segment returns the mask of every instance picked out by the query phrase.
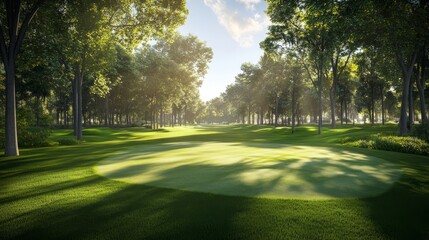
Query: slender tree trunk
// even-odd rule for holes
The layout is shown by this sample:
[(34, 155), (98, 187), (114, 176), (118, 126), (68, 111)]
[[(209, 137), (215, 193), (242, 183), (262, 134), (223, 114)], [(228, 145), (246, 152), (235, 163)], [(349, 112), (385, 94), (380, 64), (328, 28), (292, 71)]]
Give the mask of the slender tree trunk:
[(428, 122), (427, 117), (426, 111), (425, 96), (425, 91), (424, 93), (426, 83), (425, 74), (426, 63), (425, 59), (426, 55), (423, 55), (421, 62), (420, 69), (417, 69), (416, 75), (417, 74), (416, 82), (418, 90), (420, 102), (421, 118), (422, 124), (426, 124)]
[(319, 74), (318, 79), (319, 77), (318, 91), (319, 109), (318, 108), (319, 112), (318, 127), (318, 134), (320, 135), (322, 132), (322, 117), (323, 113), (322, 96), (322, 86), (323, 86), (322, 82), (323, 76), (323, 72), (322, 74), (323, 69), (319, 69)]
[(83, 131), (82, 124), (82, 90), (83, 74), (81, 69), (77, 68), (77, 81), (78, 79), (77, 86), (77, 91), (78, 89), (77, 96), (78, 96), (77, 103), (77, 134), (76, 136), (77, 140), (81, 141), (83, 138), (82, 129)]
[(384, 96), (384, 87), (383, 84), (380, 88), (381, 100), (382, 116), (382, 125), (385, 125), (385, 111)]
[(171, 121), (171, 127), (174, 127), (175, 122), (174, 119), (174, 106), (172, 106)]
[(349, 102), (345, 101), (345, 111), (346, 125), (348, 125), (348, 116), (349, 118), (348, 113), (348, 103)]
[(64, 126), (68, 126), (68, 113), (67, 115), (68, 111), (66, 110), (64, 110), (64, 119), (63, 124), (64, 122)]
[(276, 96), (276, 100), (275, 115), (275, 124), (274, 124), (276, 128), (278, 125), (278, 114), (279, 110), (278, 112), (279, 105), (278, 107), (279, 103), (279, 96)]
[(161, 105), (160, 114), (160, 127), (163, 128), (164, 127), (163, 120), (164, 119), (163, 116), (163, 108)]
[(409, 96), (408, 103), (409, 111), (408, 120), (409, 124), (408, 125), (408, 130), (410, 130), (413, 128), (414, 120), (414, 109), (413, 92), (414, 78), (411, 77), (410, 82), (409, 93), (408, 98)]
[(336, 90), (336, 82), (335, 78), (337, 77), (334, 77), (334, 79), (332, 87), (330, 89), (330, 98), (331, 116), (331, 128), (336, 128), (336, 112), (335, 114), (336, 109), (335, 98), (336, 98), (335, 94)]
[(292, 110), (291, 108), (292, 114), (292, 134), (295, 133), (295, 121), (296, 105), (295, 88), (292, 83)]
[(56, 123), (59, 127), (61, 125), (60, 118), (60, 113), (57, 108), (56, 113)]
[(372, 125), (374, 125), (375, 117), (375, 97), (374, 84), (372, 84), (371, 87), (371, 107), (370, 120)]
[(108, 94), (106, 94), (105, 99), (105, 116), (104, 118), (106, 128), (108, 126), (109, 126), (108, 120), (109, 112), (109, 101)]
[(35, 103), (36, 107), (35, 105), (36, 117), (36, 127), (39, 127), (40, 123), (40, 107), (39, 109), (40, 103), (40, 98), (41, 97), (37, 96), (35, 98)]
[(248, 106), (248, 123), (250, 126), (251, 120), (251, 103), (249, 103)]
[(77, 106), (78, 105), (77, 102), (78, 97), (77, 94), (78, 94), (77, 85), (78, 80), (77, 79), (78, 75), (76, 73), (76, 68), (75, 70), (75, 74), (73, 79), (72, 80), (72, 106), (73, 124), (73, 134), (76, 138), (77, 136), (77, 130), (78, 132), (77, 124), (78, 122), (77, 117), (78, 113)]
[(417, 55), (415, 51), (410, 58), (410, 62), (406, 65), (398, 47), (397, 46), (396, 53), (397, 60), (401, 68), (403, 77), (402, 82), (402, 90), (401, 107), (399, 124), (400, 136), (404, 136), (408, 134), (407, 121), (407, 116), (408, 98), (410, 82), (412, 73), (413, 67), (415, 63)]

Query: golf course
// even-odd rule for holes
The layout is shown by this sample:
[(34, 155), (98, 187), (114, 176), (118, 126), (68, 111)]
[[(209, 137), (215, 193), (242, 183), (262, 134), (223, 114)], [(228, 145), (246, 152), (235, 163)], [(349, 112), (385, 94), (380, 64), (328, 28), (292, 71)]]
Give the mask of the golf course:
[(429, 0), (131, 0), (8, 0), (0, 2), (0, 184), (0, 240), (25, 239), (33, 240), (68, 239), (103, 240), (107, 239), (194, 240), (321, 240), (372, 239), (429, 240)]
[[(90, 128), (84, 130), (85, 142), (76, 145), (21, 149), (22, 156), (0, 158), (0, 235), (3, 239), (251, 239), (429, 239), (429, 157), (425, 156), (344, 146), (342, 139), (349, 137), (360, 137), (378, 133), (388, 134), (396, 130), (395, 125), (373, 126), (356, 125), (334, 129), (325, 128), (322, 135), (316, 135), (317, 126), (301, 126), (293, 135), (288, 127), (251, 126), (247, 125), (214, 126), (204, 125), (153, 130), (144, 128)], [(74, 137), (71, 130), (53, 130), (50, 141)]]

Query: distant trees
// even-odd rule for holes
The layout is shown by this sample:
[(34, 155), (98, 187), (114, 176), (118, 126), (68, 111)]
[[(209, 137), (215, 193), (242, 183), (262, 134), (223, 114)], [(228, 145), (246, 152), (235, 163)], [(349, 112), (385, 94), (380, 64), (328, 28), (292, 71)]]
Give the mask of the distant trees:
[[(338, 120), (341, 124), (363, 120), (372, 124), (399, 120), (399, 134), (404, 135), (409, 133), (418, 118), (424, 125), (427, 121), (426, 97), (429, 55), (429, 1), (383, 1), (367, 0), (331, 1), (293, 0), (291, 1), (267, 1), (268, 7), (267, 13), (271, 20), (268, 36), (260, 45), (271, 58), (264, 57), (256, 67), (263, 73), (252, 86), (243, 84), (236, 80), (220, 98), (224, 102), (229, 102), (238, 113), (257, 114), (259, 123), (277, 124), (277, 115), (291, 116), (291, 124), (288, 116), (282, 124), (294, 126), (296, 114), (299, 124), (301, 119), (317, 122), (320, 134), (323, 119), (329, 119), (331, 127), (335, 128)], [(299, 83), (299, 91), (293, 91), (295, 82)], [(262, 111), (251, 110), (250, 106), (256, 107)], [(250, 103), (247, 95), (253, 96)], [(210, 101), (208, 109), (213, 108)], [(330, 111), (325, 110), (328, 106)]]
[(308, 88), (308, 83), (304, 77), (304, 70), (296, 58), (291, 58), (281, 53), (277, 55), (267, 55), (263, 56), (258, 64), (244, 63), (241, 68), (242, 71), (236, 77), (235, 82), (227, 87), (225, 92), (219, 97), (212, 100), (207, 103), (206, 122), (238, 122), (250, 124), (262, 124), (283, 125), (290, 124), (294, 127), (296, 122), (301, 123), (303, 110), (303, 97), (304, 93)]

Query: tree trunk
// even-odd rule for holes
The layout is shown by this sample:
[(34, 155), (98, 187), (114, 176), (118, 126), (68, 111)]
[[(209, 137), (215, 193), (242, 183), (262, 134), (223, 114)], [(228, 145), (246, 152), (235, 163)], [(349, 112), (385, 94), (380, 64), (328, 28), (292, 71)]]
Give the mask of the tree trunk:
[(413, 128), (414, 120), (414, 109), (413, 92), (414, 78), (411, 77), (410, 82), (408, 98), (408, 105), (409, 109), (408, 122), (408, 130), (410, 130)]
[(83, 77), (83, 73), (81, 69), (77, 68), (77, 81), (77, 106), (77, 134), (76, 136), (77, 140), (81, 141), (83, 139), (83, 135), (82, 130), (83, 130), (82, 125), (82, 87)]
[(374, 84), (372, 84), (371, 87), (371, 105), (370, 120), (372, 125), (374, 125), (375, 121), (374, 123), (375, 117), (375, 97)]
[(251, 105), (249, 102), (248, 107), (248, 120), (247, 124), (249, 124), (250, 126), (251, 120)]
[(36, 107), (35, 105), (36, 117), (36, 127), (39, 127), (40, 123), (40, 97), (38, 96), (35, 97), (35, 101)]
[(77, 102), (78, 97), (77, 94), (78, 93), (77, 86), (77, 82), (78, 82), (77, 78), (78, 76), (75, 68), (75, 74), (73, 79), (72, 80), (72, 106), (73, 124), (73, 134), (76, 138), (77, 136), (78, 129), (77, 127), (78, 119), (77, 115), (78, 115), (77, 105), (78, 100)]
[(384, 87), (383, 84), (380, 88), (381, 100), (382, 116), (382, 125), (385, 125), (385, 111), (384, 96)]
[(106, 94), (105, 99), (105, 116), (104, 118), (106, 128), (108, 126), (109, 126), (108, 120), (109, 112), (109, 101), (108, 94)]
[(275, 115), (275, 122), (274, 124), (276, 128), (278, 125), (278, 114), (279, 110), (278, 112), (279, 105), (278, 107), (279, 103), (279, 96), (276, 96), (276, 100)]
[(160, 114), (160, 127), (163, 128), (164, 126), (163, 119), (164, 121), (163, 114), (163, 108), (161, 105)]
[(407, 119), (408, 96), (410, 83), (413, 67), (415, 63), (417, 55), (415, 51), (411, 57), (410, 62), (406, 66), (402, 56), (399, 49), (397, 47), (396, 52), (396, 57), (398, 62), (401, 67), (403, 77), (402, 82), (402, 90), (401, 107), (399, 124), (400, 136), (404, 136), (408, 134), (407, 121)]
[(421, 116), (421, 120), (422, 124), (426, 124), (428, 122), (426, 113), (425, 94), (424, 92), (426, 83), (425, 74), (426, 63), (425, 58), (427, 56), (423, 55), (421, 62), (420, 69), (420, 73), (418, 68), (417, 70), (417, 76), (416, 80), (419, 96), (420, 102)]
[(334, 77), (334, 81), (332, 87), (330, 89), (330, 98), (331, 116), (331, 128), (336, 128), (336, 115), (335, 110), (336, 112), (335, 100), (336, 96), (335, 92), (336, 86), (336, 82), (335, 78), (337, 77)]
[[(28, 12), (20, 19), (21, 11), (21, 1), (16, 1), (11, 0), (7, 1), (4, 1), (4, 5), (6, 14), (5, 20), (0, 26), (0, 51), (4, 66), (4, 70), (6, 74), (5, 89), (6, 93), (5, 126), (5, 156), (19, 156), (19, 151), (17, 134), (16, 111), (16, 94), (15, 83), (16, 59), (22, 45), (26, 33), (31, 21), (42, 4), (43, 0), (34, 1)], [(5, 35), (3, 28), (7, 24), (7, 31)], [(7, 44), (5, 39), (8, 39)]]
[(318, 134), (320, 135), (322, 131), (322, 117), (323, 113), (322, 96), (322, 80), (323, 76), (322, 69), (320, 69), (319, 72), (319, 77), (318, 75), (319, 80), (318, 93), (319, 107), (318, 112), (319, 110), (318, 128)]
[(64, 110), (64, 121), (63, 119), (64, 126), (68, 126), (68, 117), (67, 110)]
[(295, 118), (296, 108), (295, 110), (296, 104), (295, 89), (293, 85), (292, 87), (292, 111), (291, 109), (292, 113), (292, 134), (295, 133)]
[(345, 111), (346, 125), (348, 125), (348, 103), (349, 102), (345, 101)]
[(19, 154), (18, 142), (17, 133), (16, 112), (15, 79), (15, 59), (9, 60), (9, 65), (5, 66), (6, 76), (6, 111), (5, 118), (6, 116), (5, 135), (5, 156), (18, 156)]

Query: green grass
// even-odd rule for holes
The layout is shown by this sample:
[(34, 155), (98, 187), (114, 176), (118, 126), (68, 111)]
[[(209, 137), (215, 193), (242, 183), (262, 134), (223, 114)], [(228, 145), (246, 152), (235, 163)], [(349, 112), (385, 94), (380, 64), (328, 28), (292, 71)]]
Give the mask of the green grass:
[(352, 198), (376, 196), (389, 189), (401, 174), (400, 167), (383, 159), (333, 148), (291, 145), (287, 144), (232, 142), (228, 143), (212, 142), (178, 142), (173, 143), (146, 145), (127, 151), (122, 151), (99, 162), (96, 168), (97, 173), (110, 178), (130, 183), (137, 183), (160, 187), (237, 196), (295, 199), (311, 199)]
[[(342, 146), (341, 139), (348, 137), (361, 137), (378, 133), (391, 133), (395, 131), (395, 126), (376, 127), (358, 126), (331, 130), (326, 128), (321, 136), (315, 135), (315, 128), (311, 126), (300, 127), (292, 137), (289, 128), (277, 128), (237, 125), (233, 126), (168, 128), (160, 131), (151, 131), (143, 128), (121, 129), (108, 129), (104, 128), (86, 129), (84, 133), (84, 144), (68, 146), (59, 146), (21, 150), (21, 156), (16, 158), (0, 157), (0, 239), (38, 239), (67, 238), (92, 239), (120, 239), (124, 238), (145, 239), (429, 239), (429, 158), (424, 156)], [(382, 160), (401, 169), (400, 178), (378, 196), (363, 198), (336, 198), (327, 200), (285, 199), (274, 199), (232, 196), (187, 191), (116, 181), (97, 175), (95, 169), (120, 152), (128, 153), (153, 146), (178, 142), (241, 144), (246, 147), (257, 144), (287, 144), (295, 146), (312, 146), (338, 152), (348, 152)], [(51, 141), (64, 138), (72, 134), (68, 130), (53, 131)], [(307, 184), (320, 184), (317, 177), (307, 179)]]

